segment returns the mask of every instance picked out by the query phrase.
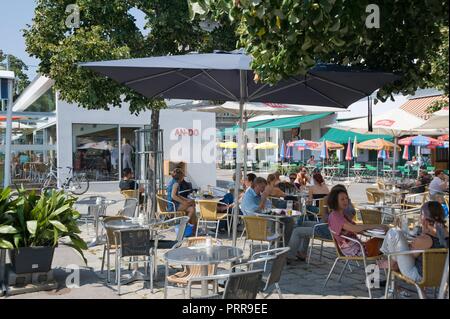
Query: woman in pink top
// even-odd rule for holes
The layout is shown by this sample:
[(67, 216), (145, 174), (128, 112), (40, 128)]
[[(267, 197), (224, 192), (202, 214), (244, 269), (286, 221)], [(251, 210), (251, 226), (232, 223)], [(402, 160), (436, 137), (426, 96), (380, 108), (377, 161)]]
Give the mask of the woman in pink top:
[[(328, 218), (329, 229), (335, 234), (334, 236), (343, 254), (349, 256), (361, 256), (362, 254), (361, 248), (359, 244), (342, 237), (343, 236), (359, 240), (356, 235), (366, 230), (373, 229), (382, 229), (386, 231), (390, 228), (386, 225), (378, 224), (365, 224), (357, 225), (348, 217), (344, 213), (349, 204), (349, 199), (347, 191), (341, 188), (332, 189), (327, 199), (327, 203), (330, 210), (332, 211)], [(373, 238), (366, 242), (362, 243), (367, 257), (379, 255), (379, 249), (383, 241), (377, 238)]]

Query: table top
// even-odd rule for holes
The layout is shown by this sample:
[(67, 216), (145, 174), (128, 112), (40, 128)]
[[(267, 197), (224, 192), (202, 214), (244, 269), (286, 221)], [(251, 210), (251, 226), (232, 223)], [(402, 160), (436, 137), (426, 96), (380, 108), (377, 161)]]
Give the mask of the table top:
[(388, 209), (395, 210), (400, 208), (394, 206), (391, 204), (375, 204), (364, 203), (360, 204), (357, 204), (357, 208), (377, 210)]
[(292, 210), (292, 215), (287, 215), (287, 209), (280, 209), (274, 208), (276, 209), (271, 209), (271, 212), (269, 213), (257, 213), (255, 214), (256, 216), (274, 218), (278, 219), (282, 218), (286, 218), (292, 217), (303, 216), (303, 212), (296, 210)]
[(211, 195), (207, 195), (205, 198), (205, 195), (195, 195), (190, 194), (188, 197), (188, 198), (196, 201), (201, 200), (207, 200), (220, 201), (223, 197), (222, 195), (222, 197)]
[[(97, 203), (97, 198), (93, 197), (95, 198), (86, 198), (76, 201), (75, 205), (100, 205), (98, 204)], [(101, 204), (106, 205), (111, 205), (117, 203), (117, 200), (108, 200), (105, 198), (101, 196), (98, 197), (102, 198)]]
[(148, 228), (149, 226), (157, 224), (160, 221), (154, 220), (141, 225), (139, 223), (130, 219), (128, 220), (113, 220), (106, 223), (105, 222), (105, 227), (117, 230), (127, 229), (140, 228)]
[(409, 190), (397, 189), (396, 190), (390, 189), (386, 189), (382, 190), (379, 190), (379, 192), (386, 194), (405, 194), (409, 193)]
[(183, 247), (170, 250), (164, 254), (164, 258), (167, 262), (178, 263), (185, 265), (205, 265), (218, 264), (226, 262), (230, 262), (242, 257), (243, 255), (243, 250), (239, 248), (230, 246), (211, 246), (207, 247), (204, 245), (199, 246)]
[[(367, 230), (363, 232), (363, 235), (378, 238), (383, 239), (386, 237), (386, 233), (383, 231), (376, 229), (372, 229), (374, 230)], [(408, 241), (411, 241), (417, 236), (414, 234), (410, 231), (407, 232), (403, 231), (404, 232)]]

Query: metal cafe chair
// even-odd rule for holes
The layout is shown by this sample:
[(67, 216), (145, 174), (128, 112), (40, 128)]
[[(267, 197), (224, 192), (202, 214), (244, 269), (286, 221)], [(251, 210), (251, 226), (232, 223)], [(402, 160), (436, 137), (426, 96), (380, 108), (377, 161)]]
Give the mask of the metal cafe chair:
[[(390, 289), (393, 292), (391, 296), (395, 297), (395, 280), (398, 279), (408, 284), (415, 286), (420, 299), (425, 299), (426, 295), (424, 289), (427, 288), (434, 288), (436, 290), (440, 288), (441, 284), (442, 276), (444, 272), (446, 263), (446, 258), (448, 258), (448, 248), (435, 248), (437, 249), (415, 250), (391, 253), (387, 255), (389, 267), (385, 294), (385, 298), (388, 298)], [(421, 282), (416, 282), (397, 271), (391, 270), (391, 262), (393, 257), (403, 255), (407, 255), (411, 254), (422, 254), (423, 273)]]
[(196, 297), (192, 299), (255, 299), (260, 289), (260, 285), (262, 280), (263, 270), (255, 270), (253, 271), (239, 272), (235, 273), (207, 276), (198, 277), (190, 279), (188, 285), (188, 298), (191, 299), (191, 290), (193, 282), (199, 282), (203, 280), (214, 281), (225, 280), (226, 282), (224, 291), (222, 293), (218, 293), (206, 296)]
[[(158, 249), (173, 249), (181, 246), (183, 242), (186, 228), (189, 220), (189, 216), (182, 216), (169, 219), (159, 223), (152, 229), (157, 232), (151, 241), (152, 247), (154, 248), (153, 253), (153, 265), (154, 279), (158, 278), (157, 277), (157, 259)], [(169, 232), (178, 226), (178, 231), (175, 240), (164, 239), (164, 233)]]
[[(365, 270), (367, 269), (367, 265), (369, 261), (375, 262), (383, 257), (383, 255), (376, 256), (370, 257), (366, 257), (365, 250), (362, 244), (356, 239), (341, 235), (339, 236), (352, 242), (357, 243), (360, 247), (363, 256), (347, 256), (343, 254), (337, 242), (336, 237), (336, 233), (330, 229), (335, 246), (337, 256), (329, 273), (325, 281), (323, 288), (325, 288), (336, 266), (337, 262), (341, 260), (345, 262), (341, 272), (338, 279), (339, 283), (350, 261), (362, 261), (364, 266), (363, 270), (365, 274), (366, 280), (366, 284), (369, 279), (367, 274)], [(368, 289), (369, 297), (372, 300), (372, 294), (370, 285), (366, 285)]]
[[(268, 298), (276, 290), (280, 299), (284, 299), (279, 285), (279, 282), (281, 278), (282, 270), (286, 264), (288, 253), (290, 249), (289, 247), (283, 247), (263, 251), (253, 254), (251, 259), (245, 262), (234, 265), (232, 269), (235, 270), (242, 269), (242, 267), (246, 267), (248, 271), (253, 271), (257, 266), (259, 270), (260, 265), (262, 265), (263, 275), (260, 285), (260, 292), (264, 298)], [(263, 293), (267, 293), (266, 297)]]
[(321, 242), (320, 249), (320, 255), (319, 260), (321, 260), (323, 255), (323, 247), (325, 242), (333, 242), (333, 240), (328, 238), (321, 237), (318, 235), (316, 235), (316, 230), (320, 227), (328, 227), (328, 223), (318, 223), (313, 226), (313, 230), (312, 235), (310, 242), (308, 254), (307, 258), (307, 262), (308, 266), (310, 263), (313, 247), (314, 249), (314, 244), (316, 240), (320, 241)]
[(168, 206), (169, 204), (174, 206), (175, 208), (175, 204), (173, 202), (169, 201), (160, 195), (156, 195), (157, 203), (157, 217), (160, 219), (166, 219), (164, 218), (169, 217), (184, 216), (186, 213), (183, 211), (169, 211)]
[[(198, 221), (198, 225), (196, 229), (196, 237), (198, 234), (198, 230), (201, 224), (205, 224), (205, 234), (208, 230), (208, 224), (215, 224), (215, 238), (217, 238), (220, 222), (225, 219), (227, 223), (228, 234), (230, 235), (230, 223), (228, 209), (226, 213), (217, 213), (217, 207), (220, 202), (212, 200), (199, 200), (198, 202), (200, 210), (200, 217)], [(225, 205), (225, 203), (221, 203)]]
[[(138, 229), (118, 230), (114, 232), (116, 249), (116, 271), (117, 291), (119, 296), (121, 292), (120, 288), (121, 284), (121, 270), (123, 258), (132, 257), (131, 261), (126, 262), (137, 264), (140, 262), (144, 262), (145, 274), (146, 276), (150, 269), (150, 289), (153, 294), (153, 273), (151, 270), (152, 258), (153, 254), (152, 250), (150, 229)], [(144, 260), (139, 260), (140, 256)]]
[(118, 215), (123, 216), (130, 218), (136, 217), (137, 208), (139, 204), (138, 199), (134, 198), (126, 198), (124, 202), (124, 204), (123, 208), (118, 211)]
[(105, 260), (106, 257), (107, 275), (107, 282), (110, 282), (110, 255), (112, 250), (116, 250), (116, 246), (114, 234), (114, 230), (113, 230), (107, 226), (108, 222), (115, 220), (126, 220), (129, 218), (122, 216), (109, 216), (111, 217), (106, 217), (101, 221), (103, 227), (106, 231), (106, 243), (104, 244), (103, 253), (102, 264), (101, 268), (101, 272), (102, 274), (104, 270)]
[[(245, 249), (246, 242), (249, 240), (250, 241), (250, 255), (254, 254), (253, 253), (253, 241), (260, 241), (260, 246), (261, 248), (264, 242), (268, 242), (270, 248), (271, 244), (276, 242), (281, 238), (283, 242), (283, 246), (285, 246), (284, 231), (284, 224), (278, 220), (269, 217), (251, 216), (243, 216), (244, 221), (245, 225), (246, 235), (244, 242), (243, 249)], [(282, 230), (280, 234), (275, 232), (270, 234), (268, 227), (270, 222), (280, 225)]]

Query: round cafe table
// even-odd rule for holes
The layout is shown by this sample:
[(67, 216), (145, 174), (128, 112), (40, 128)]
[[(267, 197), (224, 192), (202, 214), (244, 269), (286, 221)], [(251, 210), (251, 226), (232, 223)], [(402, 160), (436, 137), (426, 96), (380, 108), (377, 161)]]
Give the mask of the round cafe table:
[[(214, 246), (198, 245), (200, 246), (183, 247), (170, 250), (163, 255), (166, 262), (166, 281), (168, 274), (168, 264), (195, 265), (201, 266), (201, 276), (208, 276), (208, 265), (215, 265), (228, 262), (232, 262), (243, 257), (243, 250), (239, 248), (231, 246)], [(201, 282), (201, 292), (204, 297), (208, 294), (208, 281), (206, 280)]]
[(103, 243), (99, 236), (99, 219), (101, 215), (106, 215), (106, 210), (108, 206), (118, 203), (116, 200), (107, 200), (102, 196), (98, 196), (98, 198), (101, 198), (101, 201), (97, 202), (97, 198), (93, 196), (88, 198), (82, 199), (75, 202), (75, 205), (86, 205), (93, 208), (93, 213), (95, 232), (95, 236), (91, 243), (87, 246), (90, 248), (99, 245)]

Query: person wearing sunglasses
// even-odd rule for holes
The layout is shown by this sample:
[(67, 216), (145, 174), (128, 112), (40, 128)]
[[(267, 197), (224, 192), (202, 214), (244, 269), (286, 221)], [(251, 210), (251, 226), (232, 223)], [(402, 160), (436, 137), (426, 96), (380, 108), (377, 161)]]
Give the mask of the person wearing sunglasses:
[(301, 167), (295, 181), (294, 180), (294, 184), (297, 188), (301, 188), (305, 186), (306, 186), (309, 181), (310, 177), (306, 174), (308, 173), (305, 167)]
[[(388, 231), (381, 247), (380, 251), (386, 254), (395, 252), (413, 250), (423, 250), (435, 248), (448, 248), (448, 229), (444, 217), (444, 210), (441, 204), (435, 200), (424, 203), (421, 209), (420, 221), (421, 227), (421, 234), (414, 239), (410, 244), (407, 239), (403, 231), (394, 227)], [(423, 273), (422, 264), (422, 254), (415, 255), (409, 254), (394, 257), (394, 263), (391, 268), (398, 270), (405, 276), (416, 282), (421, 282)]]

